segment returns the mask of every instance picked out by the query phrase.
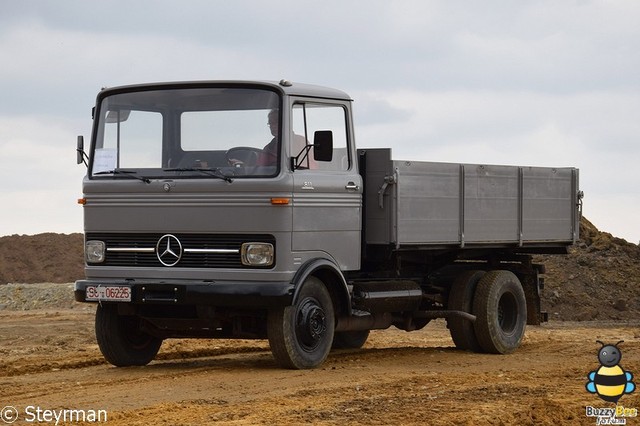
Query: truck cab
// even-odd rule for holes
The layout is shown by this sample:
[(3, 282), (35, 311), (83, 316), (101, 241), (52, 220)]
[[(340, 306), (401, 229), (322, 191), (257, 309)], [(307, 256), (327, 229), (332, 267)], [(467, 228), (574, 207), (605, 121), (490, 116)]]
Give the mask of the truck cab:
[[(219, 337), (265, 337), (267, 311), (292, 305), (297, 287), (312, 273), (332, 277), (329, 290), (347, 299), (348, 289), (341, 272), (360, 268), (362, 181), (357, 169), (350, 98), (341, 91), (285, 82), (202, 82), (149, 84), (103, 89), (97, 97), (87, 174), (83, 183), (84, 224), (86, 245), (86, 279), (76, 282), (76, 300), (101, 303), (98, 314), (114, 324), (97, 331), (101, 346), (108, 346), (124, 322), (139, 335), (152, 340), (151, 354), (160, 338), (195, 334)], [(114, 364), (147, 363), (148, 355), (129, 360), (127, 355), (110, 355)]]

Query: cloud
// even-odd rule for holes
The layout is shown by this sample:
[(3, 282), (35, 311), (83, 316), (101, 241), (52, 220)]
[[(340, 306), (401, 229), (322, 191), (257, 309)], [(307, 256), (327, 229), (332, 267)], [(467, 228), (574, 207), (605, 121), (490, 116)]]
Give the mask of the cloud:
[(573, 94), (556, 94), (521, 92), (465, 91), (451, 91), (437, 92), (403, 90), (376, 94), (381, 99), (385, 99), (393, 110), (405, 110), (410, 119), (379, 124), (370, 122), (356, 123), (358, 140), (361, 147), (392, 147), (395, 159), (493, 164), (528, 165), (555, 167), (576, 167), (580, 169), (581, 188), (586, 194), (585, 209), (595, 221), (606, 224), (608, 215), (613, 205), (601, 200), (616, 200), (621, 203), (623, 194), (627, 194), (627, 200), (617, 210), (616, 217), (623, 220), (624, 226), (616, 225), (618, 234), (634, 242), (638, 233), (635, 205), (640, 207), (640, 196), (637, 190), (636, 162), (640, 155), (640, 145), (636, 140), (640, 134), (640, 123), (633, 118), (640, 109), (640, 97), (633, 93), (611, 91)]
[(13, 234), (31, 234), (41, 232), (82, 232), (82, 212), (75, 202), (81, 195), (81, 181), (85, 171), (84, 166), (75, 165), (75, 140), (74, 123), (62, 118), (58, 119), (44, 116), (15, 116), (10, 118), (0, 117), (0, 155), (2, 166), (0, 170), (0, 181), (7, 183), (2, 190), (3, 219), (0, 223), (0, 235)]
[(354, 113), (356, 122), (359, 126), (368, 125), (373, 125), (378, 126), (393, 123), (406, 123), (411, 117), (412, 112), (402, 106), (394, 106), (386, 99), (384, 94), (369, 92), (355, 92), (355, 98)]
[[(0, 67), (0, 86), (9, 96), (0, 101), (0, 112), (4, 114), (33, 112), (33, 109), (57, 112), (62, 109), (70, 112), (69, 103), (86, 108), (93, 100), (100, 87), (151, 81), (198, 79), (250, 78), (255, 78), (256, 70), (262, 66), (269, 65), (269, 59), (247, 54), (230, 46), (220, 44), (208, 45), (195, 43), (191, 40), (172, 36), (130, 35), (82, 32), (48, 27), (37, 21), (27, 21), (5, 32), (0, 39), (0, 50), (5, 58), (12, 58)], [(78, 99), (79, 92), (83, 94), (83, 102), (69, 102)], [(51, 102), (42, 102), (43, 98)]]

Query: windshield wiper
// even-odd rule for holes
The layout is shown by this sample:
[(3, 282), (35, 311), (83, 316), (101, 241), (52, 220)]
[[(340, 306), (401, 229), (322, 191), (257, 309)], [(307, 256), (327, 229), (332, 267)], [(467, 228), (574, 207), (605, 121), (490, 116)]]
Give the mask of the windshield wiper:
[(152, 181), (146, 177), (138, 175), (136, 171), (120, 169), (112, 169), (114, 170), (109, 170), (97, 172), (92, 175), (101, 175), (110, 174), (117, 175), (115, 174), (131, 177), (131, 178), (140, 180), (143, 182), (148, 184)]
[(170, 171), (181, 172), (200, 172), (209, 176), (215, 177), (223, 180), (229, 183), (233, 182), (232, 178), (224, 174), (217, 168), (167, 168), (162, 171), (167, 171), (172, 172)]

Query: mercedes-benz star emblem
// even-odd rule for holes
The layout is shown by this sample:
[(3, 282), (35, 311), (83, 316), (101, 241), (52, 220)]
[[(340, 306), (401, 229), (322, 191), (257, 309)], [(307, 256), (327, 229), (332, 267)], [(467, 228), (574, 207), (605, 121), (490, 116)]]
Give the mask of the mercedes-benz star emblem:
[(165, 266), (170, 267), (176, 265), (181, 259), (183, 251), (182, 246), (178, 238), (170, 234), (166, 234), (159, 239), (156, 248), (157, 259)]

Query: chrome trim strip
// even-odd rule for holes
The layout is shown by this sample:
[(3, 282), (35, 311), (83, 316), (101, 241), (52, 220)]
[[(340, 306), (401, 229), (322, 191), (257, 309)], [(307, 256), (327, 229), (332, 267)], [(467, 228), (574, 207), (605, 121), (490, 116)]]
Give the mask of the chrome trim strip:
[[(183, 251), (187, 253), (206, 253), (229, 254), (234, 254), (240, 253), (240, 249), (202, 249), (192, 248), (194, 249), (185, 248)], [(109, 252), (134, 253), (155, 253), (155, 248), (134, 248), (116, 247), (111, 248), (107, 248), (108, 253)]]
[(236, 253), (240, 253), (240, 249), (199, 249), (195, 248), (193, 249), (185, 248), (184, 251), (186, 253), (213, 253), (224, 254), (226, 253), (231, 254)]
[(155, 252), (155, 248), (136, 248), (116, 247), (112, 247), (110, 248), (106, 248), (107, 252), (113, 252), (132, 253), (153, 253)]

